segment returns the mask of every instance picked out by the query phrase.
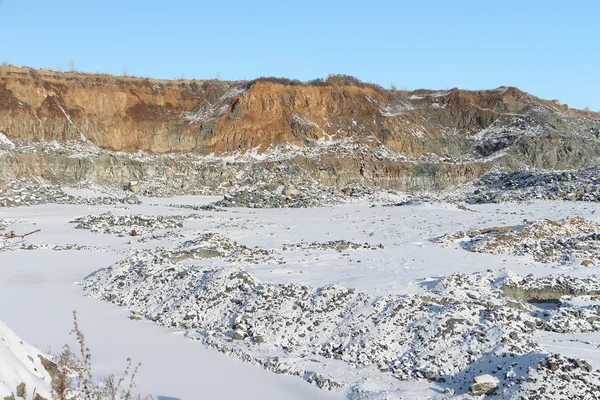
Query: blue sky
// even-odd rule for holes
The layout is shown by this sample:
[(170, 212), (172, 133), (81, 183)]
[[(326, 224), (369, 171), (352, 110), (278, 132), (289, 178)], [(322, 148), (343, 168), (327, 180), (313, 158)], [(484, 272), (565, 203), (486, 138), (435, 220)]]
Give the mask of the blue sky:
[(0, 61), (39, 68), (68, 69), (71, 59), (79, 70), (89, 72), (108, 72), (119, 75), (126, 69), (130, 75), (164, 78), (193, 78), (250, 79), (262, 76), (277, 76), (307, 80), (339, 72), (387, 87), (393, 82), (399, 87), (442, 89), (449, 88), (482, 89), (513, 85), (543, 98), (556, 99), (573, 107), (600, 110), (600, 0), (532, 0), (478, 1), (464, 0), (362, 1), (314, 0), (292, 1), (212, 1), (66, 0), (58, 1), (0, 0)]

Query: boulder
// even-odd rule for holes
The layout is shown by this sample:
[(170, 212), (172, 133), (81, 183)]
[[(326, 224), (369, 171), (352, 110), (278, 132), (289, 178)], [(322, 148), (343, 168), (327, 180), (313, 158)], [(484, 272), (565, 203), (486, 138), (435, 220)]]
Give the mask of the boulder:
[(129, 181), (128, 187), (129, 191), (136, 193), (140, 192), (140, 187), (137, 181), (131, 181), (130, 183)]
[(492, 394), (498, 389), (499, 383), (499, 379), (493, 376), (488, 374), (484, 374), (474, 378), (474, 383), (470, 389), (471, 394), (475, 396)]
[(17, 397), (24, 398), (25, 398), (26, 392), (26, 384), (22, 382), (22, 383), (19, 384), (16, 389), (16, 393)]
[(141, 204), (141, 201), (134, 195), (132, 194), (128, 196), (123, 200), (124, 203), (133, 205), (140, 204)]
[(240, 330), (235, 330), (232, 336), (232, 339), (237, 340), (242, 340), (246, 337), (246, 333), (245, 332)]

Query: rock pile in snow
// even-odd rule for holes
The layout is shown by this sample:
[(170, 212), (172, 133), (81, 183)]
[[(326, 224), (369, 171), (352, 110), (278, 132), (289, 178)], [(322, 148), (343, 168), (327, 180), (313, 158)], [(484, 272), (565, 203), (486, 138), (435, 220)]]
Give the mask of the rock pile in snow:
[(487, 228), (469, 232), (460, 232), (453, 234), (448, 234), (434, 240), (444, 245), (449, 245), (458, 241), (464, 249), (474, 252), (496, 254), (509, 254), (521, 256), (530, 256), (538, 262), (567, 264), (575, 261), (583, 266), (589, 266), (600, 265), (600, 225), (591, 222), (579, 217), (577, 218), (568, 218), (560, 221), (544, 220), (532, 222), (517, 226), (507, 226)]
[(171, 208), (190, 209), (196, 211), (224, 211), (223, 209), (219, 208), (212, 204), (201, 205), (189, 204), (171, 204), (167, 206)]
[(505, 280), (502, 290), (505, 295), (515, 299), (530, 302), (550, 302), (559, 303), (561, 296), (585, 296), (600, 295), (600, 277), (595, 275), (584, 277), (575, 277), (565, 274), (536, 278), (531, 274), (525, 277), (510, 276)]
[(340, 252), (348, 250), (355, 250), (360, 249), (375, 250), (384, 247), (381, 244), (377, 246), (371, 245), (368, 243), (361, 244), (345, 240), (332, 240), (334, 241), (322, 242), (314, 242), (308, 243), (304, 242), (289, 244), (284, 244), (282, 248), (283, 251), (303, 250), (334, 250)]
[(587, 361), (563, 357), (555, 353), (542, 358), (537, 365), (530, 368), (528, 377), (521, 382), (519, 390), (510, 398), (539, 400), (546, 399), (564, 399), (591, 400), (600, 398), (600, 370), (593, 370)]
[(222, 200), (213, 203), (214, 206), (221, 207), (238, 207), (261, 208), (300, 208), (319, 207), (342, 203), (344, 199), (344, 194), (334, 189), (328, 189), (317, 187), (306, 186), (301, 189), (291, 189), (284, 187), (277, 188), (273, 190), (264, 187), (252, 188), (245, 188), (226, 194)]
[(28, 251), (43, 250), (66, 251), (106, 251), (106, 248), (95, 246), (91, 246), (75, 244), (53, 244), (45, 243), (41, 244), (35, 243), (31, 243), (17, 239), (12, 240), (0, 240), (0, 251), (14, 251), (21, 250)]
[(470, 203), (481, 203), (513, 201), (523, 201), (535, 199), (581, 201), (600, 201), (600, 167), (591, 168), (569, 171), (556, 171), (542, 172), (518, 171), (507, 173), (490, 173), (479, 179), (476, 183), (477, 189), (467, 198)]
[(276, 250), (268, 250), (261, 247), (250, 247), (242, 245), (220, 234), (214, 233), (207, 233), (194, 240), (185, 241), (177, 251), (168, 251), (169, 255), (167, 257), (174, 262), (178, 262), (192, 259), (196, 259), (218, 257), (229, 263), (234, 263), (257, 264), (257, 263), (278, 264), (282, 263), (283, 259), (274, 255), (279, 252)]
[(41, 351), (20, 339), (13, 331), (0, 321), (0, 399), (50, 400), (53, 396), (51, 387), (53, 367), (55, 366)]
[(0, 207), (8, 207), (27, 206), (50, 203), (63, 204), (103, 205), (114, 205), (123, 202), (117, 198), (109, 196), (99, 197), (89, 197), (73, 196), (65, 193), (59, 185), (55, 185), (24, 180), (14, 180), (12, 181), (0, 181)]
[[(182, 228), (184, 220), (192, 218), (201, 218), (196, 214), (184, 216), (166, 216), (144, 215), (114, 215), (110, 212), (97, 215), (90, 215), (73, 219), (70, 223), (76, 224), (75, 229), (87, 229), (94, 233), (101, 233), (122, 236), (132, 235), (133, 236), (150, 234), (160, 230)], [(135, 230), (135, 234), (131, 233)]]
[[(220, 235), (207, 234), (172, 249), (156, 249), (135, 253), (125, 260), (86, 279), (83, 286), (87, 294), (129, 308), (138, 315), (162, 325), (186, 330), (189, 337), (278, 373), (297, 375), (322, 387), (344, 387), (355, 391), (362, 390), (361, 385), (322, 367), (334, 362), (370, 371), (376, 366), (377, 373), (388, 374), (400, 380), (426, 379), (459, 394), (467, 394), (473, 387), (475, 377), (488, 373), (500, 382), (495, 392), (504, 396), (536, 394), (543, 385), (527, 385), (530, 374), (546, 356), (532, 334), (539, 329), (545, 329), (549, 317), (535, 314), (529, 305), (509, 295), (530, 286), (547, 287), (548, 282), (520, 277), (512, 273), (490, 271), (471, 275), (455, 274), (443, 279), (425, 295), (375, 297), (336, 285), (315, 288), (298, 284), (273, 284), (260, 281), (238, 266), (255, 262), (279, 263), (274, 251), (242, 246)], [(594, 389), (598, 371), (591, 371), (584, 390), (580, 391), (578, 380), (564, 381), (562, 388), (575, 395)], [(352, 247), (350, 243), (333, 242), (322, 248)], [(202, 262), (208, 258), (230, 259), (231, 263)], [(572, 287), (592, 284), (573, 278)]]

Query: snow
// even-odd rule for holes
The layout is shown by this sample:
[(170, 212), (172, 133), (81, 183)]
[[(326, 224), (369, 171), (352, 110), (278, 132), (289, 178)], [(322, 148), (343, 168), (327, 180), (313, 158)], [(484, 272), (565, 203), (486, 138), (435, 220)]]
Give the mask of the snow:
[(499, 382), (498, 378), (488, 374), (483, 374), (485, 375), (481, 375), (474, 378), (475, 383), (479, 384), (483, 383), (487, 383), (498, 384)]
[(48, 372), (44, 368), (38, 355), (42, 354), (38, 349), (24, 342), (4, 323), (0, 320), (0, 398), (5, 398), (14, 394), (16, 395), (16, 390), (19, 385), (25, 384), (25, 398), (29, 400), (33, 399), (36, 393), (47, 398), (50, 398), (50, 383), (51, 379)]
[[(128, 248), (127, 239), (109, 236), (99, 236), (87, 231), (76, 230), (67, 222), (71, 217), (102, 211), (127, 212), (108, 207), (49, 206), (0, 210), (0, 219), (8, 218), (21, 220), (10, 228), (20, 232), (35, 227), (43, 231), (30, 237), (29, 243), (76, 243), (114, 246), (114, 251), (16, 251), (0, 252), (0, 292), (4, 298), (0, 305), (0, 318), (27, 341), (50, 353), (57, 353), (66, 342), (75, 347), (74, 338), (68, 334), (72, 326), (71, 310), (76, 310), (88, 345), (92, 351), (94, 372), (99, 376), (123, 373), (127, 356), (143, 363), (136, 381), (140, 392), (164, 399), (227, 398), (268, 399), (342, 398), (341, 394), (324, 391), (288, 376), (272, 374), (182, 338), (183, 332), (162, 328), (146, 321), (127, 320), (127, 312), (112, 305), (84, 297), (80, 286), (75, 284), (86, 276), (117, 261), (121, 256), (117, 253)], [(156, 212), (156, 207), (146, 206), (146, 211)]]
[(548, 351), (579, 359), (584, 359), (590, 363), (595, 369), (600, 369), (600, 336), (597, 332), (593, 333), (573, 333), (561, 334), (553, 332), (541, 332), (536, 335), (536, 338)]
[[(65, 342), (73, 344), (73, 337), (68, 335), (71, 325), (71, 310), (77, 310), (81, 326), (93, 355), (94, 370), (98, 375), (117, 374), (123, 370), (127, 356), (143, 363), (138, 378), (139, 391), (160, 398), (192, 399), (197, 398), (342, 398), (347, 395), (354, 399), (413, 398), (442, 398), (445, 384), (424, 380), (399, 380), (390, 373), (381, 372), (378, 365), (355, 366), (344, 359), (339, 360), (297, 350), (291, 353), (273, 345), (248, 347), (250, 356), (258, 358), (279, 357), (290, 371), (314, 371), (343, 385), (334, 391), (321, 390), (297, 377), (273, 373), (239, 360), (237, 351), (246, 347), (232, 342), (231, 358), (216, 351), (223, 343), (206, 341), (200, 330), (162, 327), (148, 320), (132, 320), (130, 311), (85, 295), (79, 283), (92, 273), (161, 247), (172, 251), (185, 241), (210, 233), (250, 248), (225, 259), (184, 260), (182, 266), (200, 265), (204, 268), (234, 268), (247, 273), (266, 288), (270, 285), (305, 285), (309, 294), (330, 286), (331, 293), (344, 293), (351, 288), (354, 297), (372, 299), (373, 306), (391, 301), (406, 305), (420, 296), (449, 296), (450, 290), (467, 304), (479, 301), (497, 302), (494, 285), (516, 276), (544, 277), (563, 273), (576, 278), (595, 277), (598, 268), (535, 262), (530, 259), (509, 254), (487, 254), (467, 252), (458, 245), (444, 247), (431, 240), (445, 233), (476, 230), (493, 226), (520, 225), (525, 221), (581, 216), (594, 223), (600, 223), (594, 204), (580, 202), (536, 201), (526, 203), (471, 205), (467, 208), (448, 203), (432, 203), (387, 207), (361, 202), (332, 207), (309, 209), (228, 209), (219, 212), (199, 211), (169, 206), (206, 204), (216, 198), (182, 196), (175, 198), (142, 198), (143, 205), (122, 206), (44, 205), (0, 210), (0, 217), (16, 232), (42, 231), (26, 238), (26, 245), (47, 245), (41, 249), (27, 250), (14, 241), (4, 250), (0, 242), (0, 292), (6, 301), (0, 302), (0, 318), (26, 341), (47, 352), (57, 352)], [(156, 239), (124, 237), (75, 228), (69, 221), (89, 215), (99, 215), (108, 211), (116, 216), (139, 215), (199, 216), (183, 220), (183, 228), (157, 228)], [(600, 332), (560, 333), (535, 331), (539, 352), (548, 351), (588, 360), (596, 369), (599, 364)], [(432, 329), (448, 320), (446, 312), (467, 320), (470, 310), (457, 307), (439, 313), (440, 321), (432, 323)], [(342, 250), (311, 245), (341, 240), (362, 245)], [(593, 308), (595, 299), (564, 299), (565, 307)], [(256, 245), (270, 253), (251, 262), (242, 261), (253, 254)], [(52, 250), (52, 246), (74, 245), (86, 246), (79, 250)], [(520, 365), (534, 365), (539, 359), (537, 353), (529, 358), (523, 357)], [(375, 197), (381, 201), (402, 199), (397, 194), (381, 194)], [(447, 356), (443, 341), (429, 353)], [(92, 188), (88, 190), (77, 189), (79, 194), (92, 196), (99, 192)], [(490, 337), (500, 339), (507, 332), (490, 330)], [(397, 318), (383, 308), (377, 318)], [(470, 333), (474, 328), (464, 324), (456, 327)], [(464, 290), (455, 274), (466, 277)], [(237, 330), (242, 334), (244, 321), (236, 321)], [(275, 333), (268, 333), (267, 340), (278, 340)], [(389, 327), (381, 325), (382, 334)]]
[(11, 149), (15, 147), (14, 143), (9, 139), (8, 139), (4, 133), (0, 132), (0, 148), (3, 147)]

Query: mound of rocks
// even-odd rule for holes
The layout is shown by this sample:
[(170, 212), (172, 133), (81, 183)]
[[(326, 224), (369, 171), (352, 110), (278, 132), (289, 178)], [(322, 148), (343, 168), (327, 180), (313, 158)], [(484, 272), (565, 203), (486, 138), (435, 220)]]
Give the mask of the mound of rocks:
[[(76, 224), (75, 229), (87, 229), (94, 233), (101, 233), (121, 236), (133, 235), (133, 236), (150, 234), (160, 230), (179, 228), (183, 228), (183, 221), (192, 218), (199, 218), (200, 216), (196, 214), (185, 216), (166, 216), (144, 215), (113, 215), (110, 211), (102, 214), (85, 216), (74, 219), (70, 223)], [(131, 234), (135, 230), (135, 235)]]
[[(83, 286), (87, 294), (135, 310), (139, 318), (146, 318), (162, 325), (193, 332), (192, 337), (220, 350), (279, 373), (289, 373), (329, 387), (343, 385), (359, 391), (360, 382), (345, 382), (342, 374), (325, 378), (317, 363), (307, 370), (291, 359), (303, 358), (344, 363), (353, 368), (371, 368), (374, 364), (379, 371), (401, 380), (428, 380), (450, 388), (457, 395), (485, 389), (491, 392), (491, 387), (476, 386), (475, 377), (488, 374), (499, 381), (495, 393), (508, 396), (519, 393), (537, 393), (538, 386), (524, 386), (533, 370), (545, 356), (544, 349), (535, 341), (534, 331), (545, 328), (549, 317), (533, 313), (528, 304), (510, 295), (526, 288), (544, 289), (553, 282), (557, 285), (583, 289), (595, 283), (575, 278), (568, 282), (559, 277), (542, 279), (519, 276), (513, 273), (492, 271), (470, 274), (455, 274), (443, 279), (425, 295), (388, 296), (376, 297), (337, 285), (315, 288), (299, 284), (274, 284), (261, 281), (235, 265), (250, 263), (255, 255), (262, 258), (259, 262), (276, 262), (275, 251), (243, 246), (219, 234), (207, 234), (174, 248), (139, 251), (123, 261), (86, 279)], [(563, 388), (571, 393), (578, 393), (575, 380), (563, 383)], [(215, 263), (216, 258), (230, 263)], [(565, 310), (574, 308), (565, 302)]]
[(545, 357), (535, 366), (529, 369), (528, 377), (521, 382), (518, 389), (512, 398), (540, 400), (545, 399), (564, 399), (587, 400), (600, 398), (600, 370), (593, 370), (590, 364), (583, 360), (564, 357), (557, 354), (550, 354)]
[(223, 209), (219, 208), (212, 204), (201, 205), (187, 204), (170, 204), (168, 207), (172, 208), (189, 209), (196, 211), (224, 211)]
[(469, 203), (495, 203), (509, 201), (525, 201), (534, 199), (580, 201), (588, 201), (595, 202), (600, 201), (600, 167), (591, 168), (569, 171), (554, 171), (544, 172), (516, 171), (508, 173), (502, 173), (492, 172), (479, 179), (475, 184), (477, 188), (468, 198)]
[(115, 197), (106, 196), (102, 197), (89, 197), (73, 196), (65, 193), (60, 186), (23, 180), (13, 180), (11, 181), (0, 181), (0, 207), (8, 207), (27, 206), (52, 203), (59, 204), (103, 205), (115, 205), (123, 202)]
[(303, 250), (334, 250), (340, 252), (348, 250), (359, 250), (357, 249), (376, 250), (384, 247), (382, 244), (375, 246), (368, 243), (361, 244), (345, 240), (333, 240), (335, 241), (319, 242), (312, 242), (310, 243), (302, 242), (295, 244), (284, 244), (282, 248), (283, 251)]
[(513, 226), (492, 227), (469, 232), (461, 232), (445, 235), (433, 240), (444, 245), (449, 245), (458, 241), (462, 247), (469, 251), (482, 253), (497, 254), (508, 254), (522, 256), (530, 256), (538, 262), (567, 264), (575, 261), (584, 266), (600, 265), (600, 225), (593, 223), (582, 218), (578, 217), (564, 219), (559, 221), (545, 220), (530, 222), (523, 225)]
[(169, 259), (176, 262), (193, 259), (218, 257), (229, 263), (258, 264), (279, 264), (283, 263), (283, 259), (275, 256), (280, 251), (276, 250), (268, 250), (258, 246), (252, 247), (241, 245), (234, 241), (220, 234), (214, 233), (206, 233), (194, 240), (190, 240), (183, 242), (178, 250), (173, 251)]
[(301, 187), (296, 187), (292, 189), (288, 187), (282, 187), (272, 188), (264, 186), (243, 188), (225, 195), (223, 200), (213, 203), (214, 206), (221, 207), (275, 208), (302, 208), (319, 207), (342, 203), (345, 197), (344, 193), (332, 188), (323, 188), (318, 185), (308, 185)]

